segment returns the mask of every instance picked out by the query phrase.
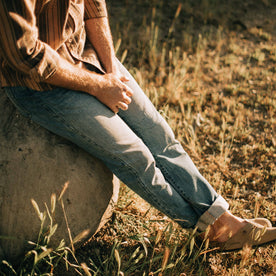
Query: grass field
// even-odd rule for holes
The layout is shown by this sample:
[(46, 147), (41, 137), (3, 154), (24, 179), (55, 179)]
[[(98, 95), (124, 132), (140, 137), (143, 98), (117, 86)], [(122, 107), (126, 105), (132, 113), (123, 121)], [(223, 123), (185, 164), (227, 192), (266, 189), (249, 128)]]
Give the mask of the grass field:
[[(207, 180), (229, 201), (231, 212), (242, 217), (249, 218), (264, 216), (276, 224), (276, 46), (276, 2), (271, 0), (220, 1), (216, 0), (158, 1), (108, 0), (110, 20), (117, 55), (131, 72), (159, 111), (168, 121), (177, 137)], [(73, 257), (62, 255), (70, 264), (68, 274), (61, 262), (56, 268), (57, 255), (55, 250), (47, 252), (36, 265), (31, 265), (30, 271), (25, 266), (23, 275), (123, 275), (269, 275), (276, 275), (276, 244), (256, 249), (246, 248), (238, 252), (226, 253), (218, 253), (208, 249), (208, 244), (196, 244), (194, 234), (184, 230), (149, 205), (122, 184), (119, 201), (111, 220), (90, 242), (76, 252)], [(8, 265), (1, 265), (13, 275), (12, 269), (7, 269)]]

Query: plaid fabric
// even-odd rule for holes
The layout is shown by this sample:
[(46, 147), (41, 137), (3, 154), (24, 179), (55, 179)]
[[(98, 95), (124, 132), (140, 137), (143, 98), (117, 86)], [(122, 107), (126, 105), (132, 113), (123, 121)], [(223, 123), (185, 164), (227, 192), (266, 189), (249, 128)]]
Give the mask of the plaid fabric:
[(107, 15), (105, 0), (0, 0), (0, 63), (1, 61), (0, 81), (2, 86), (25, 86), (33, 89), (42, 91), (51, 89), (51, 86), (43, 82), (56, 71), (59, 55), (72, 63), (81, 67), (86, 63), (91, 64), (102, 70), (100, 63), (92, 46), (86, 39), (85, 26), (85, 20), (93, 18), (106, 17)]

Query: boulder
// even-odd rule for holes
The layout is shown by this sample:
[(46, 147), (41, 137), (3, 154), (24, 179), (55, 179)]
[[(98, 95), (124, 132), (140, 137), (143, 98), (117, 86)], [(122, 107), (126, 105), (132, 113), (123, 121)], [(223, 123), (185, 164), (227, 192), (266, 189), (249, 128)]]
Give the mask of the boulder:
[[(58, 228), (51, 239), (51, 246), (55, 247), (63, 238), (69, 246), (70, 244), (69, 234), (66, 219), (73, 239), (81, 233), (83, 233), (81, 241), (89, 238), (100, 229), (112, 213), (112, 205), (117, 201), (119, 189), (119, 182), (106, 167), (103, 163), (68, 141), (44, 129), (18, 113), (4, 92), (0, 90), (0, 109), (1, 113), (0, 122), (0, 253), (2, 257), (10, 261), (15, 260), (28, 248), (28, 241), (37, 242), (41, 222), (32, 202), (36, 202), (40, 211), (46, 213), (47, 207), (53, 220), (53, 224), (57, 224)], [(56, 209), (51, 214), (51, 197), (53, 200), (56, 194)], [(60, 201), (58, 199), (65, 183), (69, 184)], [(47, 219), (43, 226), (48, 227), (51, 220)]]

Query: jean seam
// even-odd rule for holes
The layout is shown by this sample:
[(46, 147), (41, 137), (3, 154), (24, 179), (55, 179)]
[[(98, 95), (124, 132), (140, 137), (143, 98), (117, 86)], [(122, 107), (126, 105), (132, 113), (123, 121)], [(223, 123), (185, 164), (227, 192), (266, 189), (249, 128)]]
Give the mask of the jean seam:
[[(122, 119), (122, 120), (126, 122), (126, 124), (131, 125), (131, 129), (140, 137), (139, 132), (141, 129), (139, 126), (135, 127), (131, 124), (130, 120), (127, 119), (127, 116), (123, 116)], [(158, 120), (157, 121), (153, 121), (150, 125), (151, 126), (146, 127), (146, 129), (151, 129), (154, 125), (159, 123), (162, 122), (163, 118), (162, 117), (158, 111), (155, 111), (159, 114), (156, 114), (156, 119), (158, 116)], [(143, 110), (143, 114), (145, 118), (139, 122), (143, 125), (143, 129), (145, 129), (145, 125), (142, 123), (150, 118), (151, 118), (149, 113)], [(153, 107), (154, 108), (153, 104), (150, 101), (150, 103)], [(124, 112), (128, 112), (126, 111), (121, 111)], [(119, 114), (120, 116), (120, 113)]]
[[(183, 190), (177, 183), (171, 175), (167, 170), (166, 167), (162, 166), (161, 162), (156, 159), (157, 161), (156, 162), (158, 167), (161, 171), (165, 177), (168, 181), (170, 184), (171, 182), (173, 187), (182, 198), (189, 203), (190, 203), (193, 208), (194, 209), (195, 209), (194, 205), (194, 201), (192, 201), (190, 197), (186, 195), (188, 194), (183, 191)], [(197, 211), (194, 211), (198, 214), (198, 218), (199, 217), (209, 209), (203, 210), (199, 208), (196, 208)], [(215, 201), (217, 199), (216, 197)], [(202, 214), (199, 214), (200, 213)]]
[[(178, 192), (177, 190), (178, 194), (180, 190), (181, 193), (180, 194), (186, 201), (190, 202), (190, 200), (188, 196), (186, 194), (177, 184), (174, 179), (164, 166), (161, 163), (161, 162), (156, 159), (155, 158), (157, 165), (157, 166), (161, 171), (165, 177), (166, 178), (168, 179), (168, 182), (173, 183), (174, 186), (172, 187), (176, 187), (179, 190)], [(182, 195), (183, 193), (183, 197)]]
[[(175, 215), (173, 212), (172, 214), (170, 210), (166, 208), (166, 202), (165, 202), (154, 195), (154, 193), (150, 191), (150, 189), (145, 184), (142, 180), (138, 173), (133, 166), (132, 166), (126, 161), (125, 161), (117, 156), (113, 156), (110, 156), (112, 160), (117, 161), (118, 161), (126, 167), (134, 176), (136, 180), (146, 191), (154, 200), (158, 205), (162, 207), (162, 209), (166, 211), (166, 212), (169, 216), (174, 217)], [(99, 145), (92, 140), (91, 139), (87, 139), (88, 137), (82, 134), (82, 137), (85, 138), (88, 143), (91, 143), (103, 152), (110, 154), (109, 152)], [(116, 169), (113, 171), (117, 171)]]

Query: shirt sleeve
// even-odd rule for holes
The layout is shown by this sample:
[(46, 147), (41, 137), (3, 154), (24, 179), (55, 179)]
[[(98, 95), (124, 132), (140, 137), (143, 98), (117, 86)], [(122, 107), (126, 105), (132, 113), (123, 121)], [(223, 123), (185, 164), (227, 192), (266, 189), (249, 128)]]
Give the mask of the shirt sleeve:
[(29, 76), (35, 80), (40, 82), (46, 80), (49, 76), (53, 75), (56, 70), (59, 57), (58, 53), (49, 46), (38, 39), (38, 31), (36, 25), (36, 20), (34, 10), (36, 1), (22, 0), (0, 0), (0, 56), (13, 68), (21, 73)]
[(105, 0), (84, 0), (85, 6), (85, 14), (84, 19), (86, 20), (94, 18), (105, 17), (107, 17), (107, 13), (106, 4)]

